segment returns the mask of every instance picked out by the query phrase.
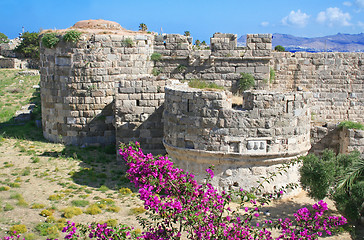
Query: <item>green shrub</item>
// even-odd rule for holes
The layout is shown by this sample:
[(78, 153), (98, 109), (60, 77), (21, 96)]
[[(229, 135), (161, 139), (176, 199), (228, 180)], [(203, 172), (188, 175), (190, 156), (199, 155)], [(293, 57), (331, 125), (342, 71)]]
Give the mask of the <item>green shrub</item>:
[(106, 191), (110, 190), (107, 186), (103, 185), (101, 186), (100, 187), (98, 190), (105, 193)]
[(270, 83), (274, 82), (275, 80), (275, 72), (273, 68), (270, 68), (270, 78), (269, 79)]
[(41, 211), (40, 215), (44, 217), (48, 217), (54, 214), (50, 211), (46, 209), (45, 209)]
[(107, 226), (114, 227), (116, 227), (118, 224), (117, 219), (109, 219), (103, 222), (100, 223), (102, 224), (107, 223)]
[(133, 47), (134, 45), (134, 43), (132, 39), (131, 38), (127, 38), (123, 40), (122, 41), (122, 46), (125, 47)]
[(128, 195), (132, 193), (132, 192), (129, 188), (123, 187), (119, 189), (119, 193), (122, 195)]
[(1, 186), (0, 189), (0, 191), (6, 191), (10, 190), (10, 187), (8, 186)]
[(360, 159), (360, 152), (355, 152), (345, 155), (335, 155), (332, 151), (325, 150), (320, 158), (312, 154), (302, 157), (303, 161), (302, 167), (300, 169), (300, 181), (303, 188), (307, 190), (310, 196), (318, 200), (327, 197), (333, 199), (338, 209), (350, 222), (354, 222), (364, 215), (364, 207), (362, 204), (364, 201), (364, 159)]
[(364, 125), (362, 123), (350, 121), (343, 121), (339, 123), (338, 128), (343, 129), (343, 128), (352, 129), (364, 130)]
[(177, 68), (177, 71), (180, 73), (182, 73), (186, 71), (187, 69), (187, 67), (183, 65), (179, 65)]
[(79, 41), (82, 34), (82, 33), (76, 30), (69, 30), (71, 31), (67, 31), (63, 36), (63, 40), (67, 42), (71, 42), (75, 43)]
[(13, 50), (17, 53), (18, 53), (27, 58), (38, 59), (39, 59), (39, 33), (35, 32), (29, 33), (31, 32), (24, 32), (21, 36), (21, 43)]
[(15, 183), (9, 183), (9, 186), (13, 188), (20, 188), (21, 184), (20, 186), (20, 183), (13, 182)]
[(52, 223), (39, 223), (35, 228), (39, 233), (42, 236), (47, 236), (49, 238), (54, 239), (58, 237), (59, 235), (59, 231), (56, 225)]
[(40, 209), (45, 208), (45, 205), (44, 204), (34, 203), (33, 203), (31, 207), (33, 209)]
[(62, 213), (63, 211), (63, 216), (66, 218), (72, 218), (74, 216), (81, 215), (83, 212), (80, 208), (76, 207), (67, 207), (61, 210)]
[(12, 235), (16, 235), (21, 234), (27, 232), (27, 229), (25, 225), (21, 224), (17, 225), (13, 225), (9, 230), (9, 234)]
[(205, 89), (224, 89), (224, 87), (216, 84), (217, 83), (210, 83), (206, 81), (198, 79), (192, 79), (188, 81), (188, 86), (192, 88)]
[(37, 239), (36, 235), (33, 233), (29, 233), (24, 235), (25, 240), (33, 240)]
[(92, 215), (96, 215), (101, 213), (102, 211), (98, 205), (97, 204), (93, 204), (87, 208), (85, 212), (88, 214)]
[(3, 208), (4, 211), (10, 211), (14, 209), (14, 206), (8, 203), (7, 202)]
[(153, 53), (151, 56), (151, 60), (156, 62), (157, 61), (161, 61), (162, 57), (163, 56), (159, 53)]
[(241, 73), (241, 77), (238, 81), (237, 87), (239, 92), (242, 92), (247, 90), (253, 87), (254, 87), (255, 83), (255, 79), (254, 79), (253, 75), (252, 75), (248, 73)]
[(48, 48), (54, 48), (58, 43), (60, 41), (56, 34), (57, 33), (48, 33), (44, 34), (41, 40), (43, 45)]
[(52, 201), (56, 201), (61, 199), (66, 195), (62, 194), (53, 194), (55, 195), (50, 195), (48, 198), (48, 200)]
[(85, 206), (89, 205), (89, 201), (85, 200), (74, 200), (71, 202), (73, 206), (80, 207), (87, 207)]
[(4, 43), (8, 43), (9, 41), (8, 37), (3, 33), (0, 32), (0, 44)]
[(152, 70), (152, 74), (153, 76), (157, 76), (161, 73), (160, 69), (157, 68), (153, 68)]
[(144, 207), (136, 207), (134, 208), (133, 208), (130, 210), (131, 214), (138, 215), (143, 213), (147, 210), (144, 209)]
[(280, 52), (285, 52), (285, 48), (283, 46), (279, 45), (275, 46), (274, 50)]
[(116, 206), (109, 206), (106, 210), (106, 211), (111, 212), (115, 212), (116, 213), (120, 211), (121, 210), (120, 207)]

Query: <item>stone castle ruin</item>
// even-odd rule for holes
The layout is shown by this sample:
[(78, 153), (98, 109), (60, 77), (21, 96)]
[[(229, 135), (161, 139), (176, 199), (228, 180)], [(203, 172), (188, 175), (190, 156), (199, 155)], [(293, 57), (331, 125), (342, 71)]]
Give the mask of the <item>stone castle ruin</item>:
[[(260, 177), (276, 169), (279, 164), (310, 152), (318, 152), (327, 147), (348, 151), (351, 141), (360, 146), (362, 135), (356, 133), (338, 134), (335, 123), (344, 120), (361, 121), (364, 113), (364, 65), (364, 53), (286, 53), (272, 52), (272, 34), (248, 34), (246, 47), (237, 47), (237, 35), (217, 33), (210, 39), (210, 49), (200, 49), (192, 44), (192, 38), (176, 34), (157, 35), (152, 33), (127, 31), (115, 22), (90, 20), (80, 22), (71, 27), (83, 33), (79, 42), (75, 43), (60, 41), (55, 48), (47, 48), (41, 45), (40, 60), (43, 133), (46, 139), (67, 144), (88, 145), (118, 144), (122, 142), (139, 141), (145, 152), (168, 153), (179, 166), (196, 173), (201, 179), (207, 166), (214, 164), (217, 177), (213, 183), (223, 189), (233, 186), (248, 188)], [(235, 106), (232, 101), (232, 93), (228, 91), (192, 89), (181, 80), (199, 79), (220, 85), (233, 90), (242, 72), (252, 74), (255, 79), (255, 90), (243, 92), (243, 105)], [(291, 168), (288, 173), (276, 180), (275, 184), (281, 185), (298, 180), (297, 168)], [(275, 71), (275, 79), (269, 80), (271, 71)], [(350, 136), (355, 140), (341, 140)]]

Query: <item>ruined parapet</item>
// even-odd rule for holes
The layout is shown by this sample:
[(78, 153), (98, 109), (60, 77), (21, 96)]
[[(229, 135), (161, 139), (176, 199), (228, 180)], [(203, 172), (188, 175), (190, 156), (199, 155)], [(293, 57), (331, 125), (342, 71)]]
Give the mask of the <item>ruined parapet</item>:
[[(169, 155), (178, 166), (196, 174), (200, 181), (205, 175), (205, 169), (211, 165), (215, 165), (215, 177), (213, 184), (223, 190), (237, 186), (247, 189), (256, 185), (260, 177), (267, 176), (268, 172), (276, 171), (280, 164), (306, 154), (310, 148), (310, 111), (308, 105), (311, 95), (307, 92), (282, 93), (262, 91), (244, 92), (244, 106), (240, 109), (234, 109), (228, 95), (223, 91), (207, 91), (190, 88), (186, 85), (181, 84), (166, 87), (164, 119), (164, 143)], [(282, 186), (290, 182), (298, 182), (298, 167), (294, 166), (268, 186), (266, 190), (272, 190), (274, 185)]]
[(161, 54), (161, 59), (155, 62), (154, 69), (159, 75), (169, 79), (178, 79), (182, 80), (195, 79), (200, 79), (209, 81), (227, 87), (234, 87), (241, 76), (242, 72), (251, 74), (255, 77), (258, 88), (263, 89), (268, 88), (269, 71), (270, 69), (269, 61), (271, 60), (271, 43), (272, 39), (271, 34), (249, 34), (247, 37), (248, 46), (243, 48), (237, 47), (237, 38), (236, 34), (229, 34), (215, 33), (211, 40), (211, 49), (199, 49), (192, 45), (192, 38), (176, 34), (167, 34), (155, 36), (154, 49), (155, 52)]

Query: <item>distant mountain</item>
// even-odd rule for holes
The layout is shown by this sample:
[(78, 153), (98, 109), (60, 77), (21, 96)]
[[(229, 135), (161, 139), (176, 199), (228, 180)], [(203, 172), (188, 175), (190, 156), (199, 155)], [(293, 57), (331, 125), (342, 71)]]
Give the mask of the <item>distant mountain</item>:
[[(356, 34), (343, 34), (339, 33), (335, 35), (320, 37), (309, 38), (301, 37), (297, 37), (293, 35), (274, 33), (272, 42), (273, 48), (278, 45), (285, 47), (286, 51), (297, 52), (295, 51), (317, 52), (321, 52), (325, 51), (332, 52), (364, 52), (364, 33)], [(246, 35), (242, 35), (238, 40), (238, 45), (246, 45)]]

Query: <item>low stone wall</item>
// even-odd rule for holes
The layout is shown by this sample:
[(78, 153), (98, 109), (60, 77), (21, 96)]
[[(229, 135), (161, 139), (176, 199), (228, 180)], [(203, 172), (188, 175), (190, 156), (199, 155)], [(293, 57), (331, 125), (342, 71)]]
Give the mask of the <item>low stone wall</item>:
[[(218, 176), (214, 183), (220, 190), (235, 186), (247, 188), (255, 185), (260, 176), (266, 176), (267, 171), (272, 171), (278, 168), (280, 163), (290, 160), (298, 156), (307, 154), (310, 147), (310, 111), (308, 105), (311, 95), (307, 92), (281, 93), (261, 91), (245, 92), (243, 98), (243, 104), (242, 108), (233, 109), (230, 97), (223, 91), (204, 91), (190, 88), (185, 84), (176, 84), (166, 87), (165, 98), (164, 125), (164, 143), (168, 153), (177, 164), (200, 177), (204, 176), (204, 169), (213, 164)], [(283, 185), (291, 181), (297, 181), (297, 172), (293, 167), (292, 172), (270, 185), (271, 189), (275, 185)]]
[(29, 67), (29, 63), (27, 61), (23, 61), (19, 59), (15, 58), (1, 58), (0, 56), (0, 68), (10, 68), (21, 69), (25, 69)]
[(345, 153), (343, 154), (349, 153), (353, 151), (358, 151), (362, 154), (364, 154), (364, 130), (351, 129), (347, 129), (345, 128), (340, 131), (340, 153)]

